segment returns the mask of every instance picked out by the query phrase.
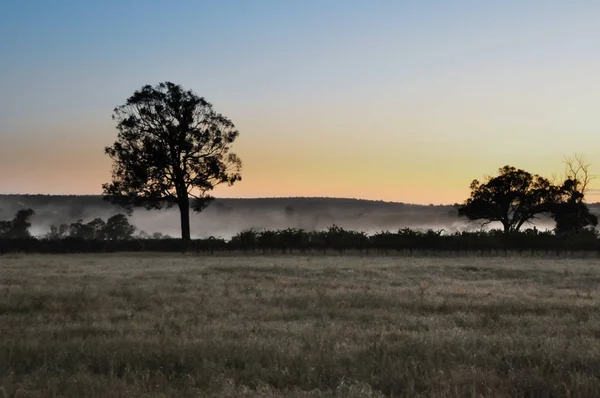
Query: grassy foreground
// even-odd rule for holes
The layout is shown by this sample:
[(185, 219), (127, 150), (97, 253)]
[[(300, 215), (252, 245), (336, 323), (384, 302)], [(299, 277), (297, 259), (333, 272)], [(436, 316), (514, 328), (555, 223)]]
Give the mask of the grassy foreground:
[(0, 397), (66, 396), (71, 397), (175, 396), (274, 397), (379, 397), (383, 396), (488, 397), (600, 396), (600, 260), (547, 260), (531, 258), (437, 258), (253, 256), (194, 257), (134, 254), (130, 255), (0, 256)]

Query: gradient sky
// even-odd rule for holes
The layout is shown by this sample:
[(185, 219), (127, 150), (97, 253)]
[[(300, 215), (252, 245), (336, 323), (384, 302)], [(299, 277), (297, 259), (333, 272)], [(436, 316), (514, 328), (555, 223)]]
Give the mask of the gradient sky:
[(100, 194), (102, 183), (109, 180), (110, 160), (102, 151), (117, 138), (111, 111), (143, 85), (169, 80), (191, 89), (214, 104), (215, 109), (232, 119), (241, 132), (233, 150), (244, 160), (243, 181), (235, 186), (219, 188), (213, 194), (223, 197), (309, 196), (350, 197), (429, 204), (461, 202), (468, 194), (469, 182), (508, 164), (548, 176), (562, 170), (562, 157), (577, 153), (585, 156), (596, 173), (600, 166), (600, 0), (509, 0), (505, 1), (457, 0), (344, 0), (94, 1), (0, 0), (0, 193)]

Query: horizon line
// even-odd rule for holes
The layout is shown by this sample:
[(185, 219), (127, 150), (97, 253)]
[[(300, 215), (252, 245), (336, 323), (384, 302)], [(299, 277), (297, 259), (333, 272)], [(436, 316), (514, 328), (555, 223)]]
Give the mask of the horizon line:
[[(370, 202), (377, 202), (391, 204), (416, 205), (419, 206), (452, 206), (455, 204), (414, 203), (398, 201), (393, 201), (381, 199), (371, 199), (347, 197), (325, 196), (265, 196), (263, 197), (215, 197), (215, 199), (230, 200), (258, 200), (281, 199), (319, 199), (342, 200), (346, 200)], [(40, 196), (73, 197), (102, 197), (102, 194), (70, 194), (48, 193), (0, 193), (0, 196)]]
[[(435, 203), (414, 203), (398, 201), (392, 201), (380, 199), (370, 199), (346, 197), (320, 196), (271, 196), (269, 197), (214, 197), (215, 199), (228, 200), (261, 200), (284, 199), (318, 199), (341, 200), (371, 202), (375, 202), (389, 204), (399, 204), (411, 206), (450, 206), (452, 207), (459, 203), (433, 204)], [(73, 197), (102, 197), (102, 194), (59, 194), (53, 193), (49, 194), (45, 193), (0, 193), (0, 196), (40, 196)], [(600, 205), (600, 201), (595, 202), (584, 202), (589, 205)]]

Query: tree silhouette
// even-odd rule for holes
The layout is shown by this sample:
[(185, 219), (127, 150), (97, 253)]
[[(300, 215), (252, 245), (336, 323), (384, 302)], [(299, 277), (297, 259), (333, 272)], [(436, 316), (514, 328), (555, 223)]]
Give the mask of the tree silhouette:
[(494, 222), (502, 222), (505, 234), (518, 231), (524, 224), (536, 218), (537, 215), (550, 212), (552, 205), (556, 203), (557, 198), (560, 193), (559, 189), (547, 179), (538, 175), (533, 175), (523, 170), (508, 166), (499, 169), (499, 175), (495, 177), (487, 176), (485, 184), (475, 180), (470, 184), (471, 195), (458, 209), (458, 214), (472, 220), (487, 220), (483, 224)]
[(581, 196), (580, 200), (583, 200), (589, 189), (589, 184), (596, 176), (591, 175), (589, 171), (590, 165), (583, 156), (577, 155), (570, 157), (566, 157), (564, 161), (565, 167), (565, 180), (570, 180), (574, 183), (573, 190), (579, 192)]
[(213, 198), (208, 194), (216, 185), (224, 183), (231, 185), (241, 179), (241, 161), (235, 154), (230, 152), (230, 147), (239, 134), (231, 120), (214, 111), (211, 104), (191, 91), (186, 91), (179, 85), (164, 81), (155, 87), (147, 85), (135, 92), (124, 104), (114, 109), (113, 119), (117, 120), (118, 140), (110, 147), (105, 148), (105, 153), (113, 159), (112, 182), (103, 185), (104, 198), (123, 207), (130, 213), (134, 207), (142, 206), (148, 209), (157, 209), (178, 205), (181, 217), (182, 240), (190, 240), (190, 207), (197, 212), (202, 211)]
[(561, 200), (554, 204), (551, 211), (551, 215), (556, 222), (555, 232), (558, 234), (578, 234), (585, 230), (587, 226), (598, 226), (598, 217), (591, 213), (584, 201), (585, 195), (585, 188), (587, 184), (572, 178), (568, 178), (561, 187)]
[(589, 189), (589, 185), (594, 176), (590, 174), (590, 165), (583, 156), (577, 155), (564, 158), (564, 162), (565, 168), (562, 176), (553, 176), (553, 183), (560, 187), (559, 191), (560, 193), (556, 204), (552, 207), (551, 216), (556, 221), (555, 233), (562, 235), (569, 234), (579, 234), (587, 228), (598, 224), (598, 217), (591, 213), (584, 201), (586, 195)]
[(91, 229), (92, 233), (92, 239), (97, 240), (104, 240), (106, 234), (105, 230), (106, 226), (106, 222), (100, 218), (96, 218), (86, 224)]
[(132, 238), (136, 230), (135, 226), (131, 225), (126, 215), (122, 214), (118, 214), (109, 218), (103, 228), (104, 236), (109, 240), (128, 240)]
[(12, 221), (5, 220), (1, 220), (0, 223), (0, 238), (4, 238), (9, 236), (8, 235), (12, 227)]
[(592, 213), (584, 202), (573, 201), (570, 197), (567, 201), (556, 204), (553, 208), (551, 213), (553, 218), (556, 222), (555, 232), (559, 235), (564, 234), (578, 234), (585, 230), (587, 226), (598, 226), (598, 217)]
[(152, 239), (160, 240), (161, 239), (173, 239), (168, 234), (164, 234), (160, 232), (155, 232), (149, 237)]
[(105, 222), (101, 218), (97, 218), (84, 224), (82, 219), (80, 219), (75, 222), (70, 224), (68, 228), (69, 234), (70, 237), (87, 240), (105, 240), (105, 232), (104, 234)]
[(31, 237), (29, 230), (31, 226), (30, 219), (36, 213), (31, 209), (23, 209), (18, 211), (12, 221), (4, 221), (0, 222), (0, 236), (2, 237), (16, 239), (26, 239)]
[(44, 237), (49, 240), (58, 240), (63, 239), (68, 236), (69, 236), (69, 232), (70, 226), (66, 224), (62, 224), (58, 225), (52, 225), (50, 226), (50, 230), (46, 233)]

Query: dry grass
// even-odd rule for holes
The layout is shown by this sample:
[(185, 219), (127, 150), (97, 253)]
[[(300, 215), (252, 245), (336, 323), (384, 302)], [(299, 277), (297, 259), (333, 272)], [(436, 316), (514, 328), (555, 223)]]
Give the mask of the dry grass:
[(78, 256), (0, 256), (0, 397), (27, 396), (117, 397), (121, 396), (338, 397), (424, 396), (447, 397), (517, 397), (600, 396), (600, 328), (599, 295), (600, 269), (598, 260), (482, 259), (327, 257), (182, 257), (147, 255), (82, 255)]

